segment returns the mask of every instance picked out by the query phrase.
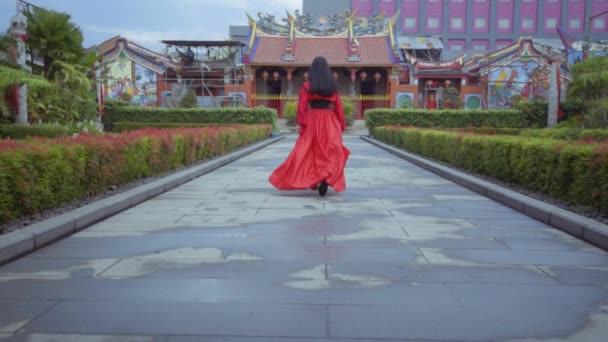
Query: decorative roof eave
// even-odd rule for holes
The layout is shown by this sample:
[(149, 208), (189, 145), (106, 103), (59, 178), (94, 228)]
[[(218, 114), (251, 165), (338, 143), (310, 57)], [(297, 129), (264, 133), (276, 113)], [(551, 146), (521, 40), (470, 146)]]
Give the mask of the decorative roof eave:
[[(384, 67), (388, 68), (391, 67), (398, 66), (398, 63), (371, 63), (353, 62), (349, 62), (345, 61), (344, 63), (332, 63), (330, 68), (335, 68), (339, 67), (341, 68), (364, 67)], [(267, 67), (271, 66), (286, 67), (304, 67), (309, 68), (311, 63), (304, 63), (295, 61), (293, 62), (278, 61), (275, 63), (269, 63), (251, 62), (246, 64), (253, 67)]]
[(347, 36), (350, 38), (362, 36), (381, 36), (390, 34), (391, 27), (396, 21), (400, 14), (400, 11), (390, 18), (383, 15), (361, 18), (355, 18), (356, 12), (344, 11), (328, 18), (319, 18), (317, 23), (310, 15), (300, 15), (297, 9), (294, 16), (287, 11), (287, 18), (283, 19), (284, 24), (276, 21), (273, 15), (258, 13), (259, 20), (257, 20), (247, 13), (250, 29), (258, 36), (285, 36), (294, 37), (294, 35), (305, 37), (338, 37)]
[[(109, 46), (105, 46), (101, 45), (96, 54), (102, 58), (102, 63), (105, 64), (111, 62), (119, 56), (121, 52), (130, 60), (158, 73), (163, 73), (167, 67), (174, 67), (174, 65), (161, 55), (138, 45), (130, 42), (126, 38), (120, 37), (115, 37), (113, 45)], [(149, 53), (144, 53), (145, 51)]]
[(450, 70), (461, 70), (464, 63), (464, 54), (452, 60), (441, 62), (420, 61), (406, 51), (403, 51), (405, 55), (405, 59), (407, 63), (411, 64), (415, 70), (443, 70), (441, 69)]
[[(529, 57), (538, 59), (539, 57), (547, 61), (553, 60), (556, 58), (554, 56), (550, 56), (542, 52), (538, 49), (535, 46), (532, 38), (528, 37), (521, 37), (519, 42), (506, 47), (495, 52), (487, 55), (479, 60), (479, 65), (474, 68), (477, 69), (483, 69), (489, 66), (493, 65), (503, 59), (514, 56), (523, 52), (528, 46), (535, 55)], [(545, 64), (547, 62), (542, 62)]]

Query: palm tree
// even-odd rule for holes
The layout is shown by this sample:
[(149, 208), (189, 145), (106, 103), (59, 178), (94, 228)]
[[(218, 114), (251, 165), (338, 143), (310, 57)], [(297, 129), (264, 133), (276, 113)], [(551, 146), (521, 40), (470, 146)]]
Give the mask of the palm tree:
[(15, 39), (5, 34), (0, 34), (0, 65), (15, 67), (17, 65), (11, 59), (10, 55), (11, 55), (13, 49), (16, 48), (16, 43)]
[(28, 43), (33, 50), (43, 57), (44, 64), (43, 69), (46, 75), (55, 60), (73, 63), (78, 63), (83, 55), (83, 36), (80, 28), (70, 21), (71, 16), (67, 14), (35, 7), (32, 11), (25, 11), (24, 14), (28, 20), (28, 32), (29, 38)]
[(10, 111), (9, 106), (4, 97), (4, 93), (10, 89), (15, 85), (21, 85), (26, 84), (31, 89), (42, 89), (51, 87), (51, 84), (47, 80), (40, 76), (33, 75), (28, 72), (8, 66), (0, 65), (0, 119), (5, 118), (10, 116)]
[(594, 100), (604, 98), (608, 93), (608, 57), (604, 56), (594, 56), (572, 66), (571, 68), (573, 76), (573, 80), (569, 85), (569, 95), (580, 97), (586, 101)]

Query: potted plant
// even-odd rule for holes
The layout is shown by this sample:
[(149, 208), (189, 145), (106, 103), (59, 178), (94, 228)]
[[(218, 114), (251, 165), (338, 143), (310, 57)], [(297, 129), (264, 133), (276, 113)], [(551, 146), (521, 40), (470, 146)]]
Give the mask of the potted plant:
[(290, 126), (295, 126), (296, 124), (297, 107), (297, 103), (295, 102), (290, 102), (285, 105), (284, 109), (283, 116), (287, 121), (287, 125)]
[(354, 122), (353, 117), (353, 106), (352, 102), (343, 100), (342, 102), (344, 113), (346, 124), (348, 126), (352, 126), (353, 122)]

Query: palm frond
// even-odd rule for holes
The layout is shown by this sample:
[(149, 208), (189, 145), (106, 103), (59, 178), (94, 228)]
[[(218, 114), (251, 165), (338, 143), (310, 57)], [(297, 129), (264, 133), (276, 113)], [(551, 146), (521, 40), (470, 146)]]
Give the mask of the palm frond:
[(25, 71), (4, 66), (0, 66), (0, 89), (6, 89), (11, 87), (15, 85), (21, 85), (25, 84), (33, 89), (42, 88), (46, 88), (52, 86), (52, 84), (42, 77), (35, 75), (33, 75)]

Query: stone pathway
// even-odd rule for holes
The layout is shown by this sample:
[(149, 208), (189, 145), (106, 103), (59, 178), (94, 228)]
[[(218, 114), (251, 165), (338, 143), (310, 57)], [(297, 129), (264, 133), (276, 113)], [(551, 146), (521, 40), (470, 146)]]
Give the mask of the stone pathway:
[(351, 136), (344, 139), (352, 154), (347, 170), (347, 192), (320, 197), (313, 191), (278, 192), (265, 181), (272, 170), (287, 156), (296, 138), (289, 138), (131, 209), (39, 251), (0, 268), (0, 340), (31, 341), (233, 341), (417, 341), (424, 340), (493, 341), (500, 340), (603, 341), (608, 334), (608, 253), (582, 242), (421, 169)]

